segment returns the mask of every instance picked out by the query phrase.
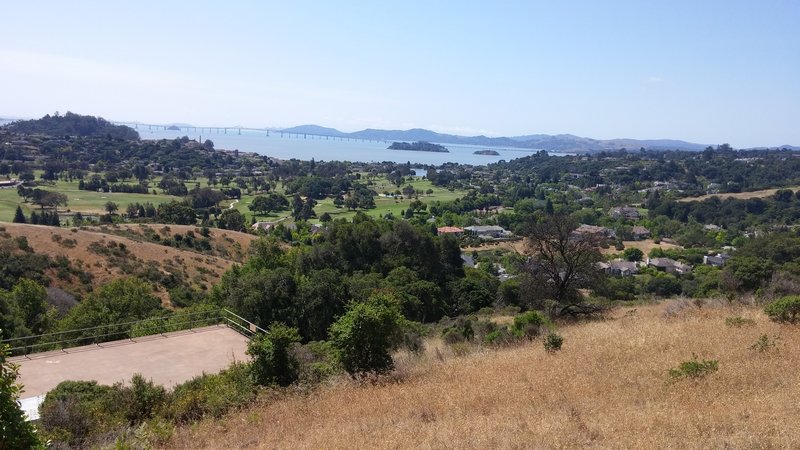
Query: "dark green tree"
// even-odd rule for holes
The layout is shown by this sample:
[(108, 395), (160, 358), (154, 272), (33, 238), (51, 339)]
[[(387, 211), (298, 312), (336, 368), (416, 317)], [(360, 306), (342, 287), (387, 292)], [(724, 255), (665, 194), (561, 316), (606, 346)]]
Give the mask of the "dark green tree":
[(15, 214), (13, 219), (13, 223), (27, 223), (27, 221), (21, 208), (22, 207), (18, 205), (16, 209)]
[(300, 336), (297, 329), (278, 322), (271, 325), (265, 334), (249, 342), (247, 352), (253, 359), (251, 370), (255, 383), (266, 386), (276, 384), (283, 386), (287, 386), (297, 380), (299, 363), (292, 351), (294, 345), (300, 342)]
[(330, 330), (330, 339), (337, 352), (340, 361), (348, 372), (353, 375), (372, 372), (377, 373), (385, 373), (393, 368), (393, 362), (390, 352), (399, 345), (405, 324), (405, 320), (402, 315), (397, 300), (389, 294), (383, 293), (377, 293), (363, 303), (352, 303), (345, 314), (333, 324)]

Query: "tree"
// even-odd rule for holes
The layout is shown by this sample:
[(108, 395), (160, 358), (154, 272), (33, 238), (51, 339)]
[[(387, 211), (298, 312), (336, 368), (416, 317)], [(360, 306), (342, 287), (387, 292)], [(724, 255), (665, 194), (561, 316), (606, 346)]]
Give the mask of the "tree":
[[(58, 323), (58, 330), (63, 331), (83, 329), (103, 325), (109, 325), (144, 319), (164, 311), (161, 305), (161, 300), (153, 295), (151, 286), (140, 280), (132, 278), (114, 280), (94, 291), (69, 311), (65, 317)], [(121, 335), (117, 334), (109, 336), (96, 338), (89, 342), (98, 342), (119, 339)], [(92, 336), (96, 331), (89, 330), (78, 335)], [(118, 327), (121, 332), (125, 327)]]
[(244, 217), (238, 210), (234, 209), (227, 209), (223, 211), (218, 220), (218, 224), (220, 228), (235, 231), (245, 231), (245, 221)]
[(118, 205), (114, 202), (113, 201), (109, 201), (105, 203), (104, 208), (107, 212), (110, 215), (114, 214), (118, 209)]
[(251, 356), (253, 360), (251, 372), (256, 383), (265, 386), (275, 384), (287, 386), (297, 380), (299, 363), (292, 351), (292, 347), (301, 340), (297, 329), (276, 322), (271, 325), (266, 334), (250, 341), (248, 345), (247, 354)]
[(16, 209), (15, 214), (13, 219), (13, 223), (27, 223), (27, 221), (22, 210), (20, 206), (18, 205)]
[(56, 208), (60, 205), (67, 206), (67, 196), (63, 193), (47, 191), (39, 189), (34, 189), (32, 202), (41, 206), (42, 210), (46, 207)]
[(636, 262), (637, 261), (641, 261), (644, 255), (643, 251), (637, 248), (626, 248), (623, 253), (623, 256), (626, 261)]
[(164, 223), (171, 223), (183, 225), (191, 225), (196, 223), (196, 213), (192, 207), (183, 202), (172, 201), (168, 203), (163, 203), (159, 205), (156, 214), (159, 220)]
[(330, 337), (332, 344), (337, 351), (338, 357), (346, 370), (352, 375), (371, 372), (384, 373), (392, 369), (393, 363), (390, 352), (398, 346), (405, 323), (396, 299), (385, 293), (378, 293), (369, 298), (365, 303), (352, 303), (345, 314), (331, 326)]
[(554, 214), (545, 217), (542, 222), (530, 226), (527, 233), (532, 257), (526, 268), (533, 282), (534, 300), (538, 302), (550, 300), (554, 302), (550, 307), (554, 315), (574, 314), (595, 312), (596, 309), (585, 304), (579, 289), (591, 287), (602, 276), (595, 264), (602, 259), (598, 248), (599, 240), (593, 233), (575, 233), (578, 224), (571, 217), (561, 214)]
[(31, 449), (44, 448), (37, 436), (32, 424), (26, 420), (23, 412), (20, 407), (19, 398), (23, 390), (21, 385), (16, 382), (19, 375), (19, 366), (6, 360), (9, 354), (9, 345), (1, 344), (0, 349), (0, 449), (4, 450), (19, 449)]

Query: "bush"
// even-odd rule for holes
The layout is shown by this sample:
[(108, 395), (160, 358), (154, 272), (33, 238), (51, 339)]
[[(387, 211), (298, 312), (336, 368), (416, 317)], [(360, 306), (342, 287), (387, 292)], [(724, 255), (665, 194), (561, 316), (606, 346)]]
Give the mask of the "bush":
[(164, 405), (167, 399), (167, 394), (165, 388), (160, 385), (156, 385), (150, 380), (145, 380), (143, 376), (139, 374), (135, 374), (131, 380), (130, 386), (125, 387), (120, 385), (115, 386), (119, 392), (121, 408), (126, 418), (131, 425), (138, 424), (156, 416), (160, 411)]
[(511, 328), (511, 332), (519, 338), (523, 338), (533, 339), (540, 335), (542, 327), (549, 324), (548, 320), (544, 318), (541, 314), (535, 311), (529, 311), (514, 318)]
[(781, 322), (796, 323), (800, 315), (800, 296), (786, 296), (767, 305), (764, 310), (771, 320)]
[(248, 345), (247, 354), (253, 357), (251, 370), (255, 383), (262, 385), (270, 385), (277, 384), (283, 386), (287, 386), (297, 380), (299, 364), (297, 358), (292, 352), (292, 347), (301, 341), (298, 330), (280, 323), (273, 323), (269, 328), (266, 334), (250, 341)]
[(454, 324), (444, 329), (442, 333), (442, 338), (445, 343), (449, 344), (462, 343), (460, 342), (471, 341), (474, 337), (474, 332), (471, 320), (463, 318), (458, 318)]
[(7, 361), (8, 345), (0, 345), (0, 422), (0, 448), (4, 449), (25, 448), (43, 448), (31, 423), (26, 420), (18, 402), (22, 387), (16, 381), (19, 374), (19, 367)]
[(199, 420), (205, 417), (219, 417), (234, 408), (244, 405), (253, 399), (255, 395), (249, 364), (238, 363), (217, 374), (211, 375), (202, 375), (175, 387), (165, 411), (165, 417), (179, 424), (183, 424)]
[(337, 359), (336, 351), (329, 341), (313, 341), (304, 345), (295, 347), (293, 353), (299, 364), (299, 381), (312, 384), (318, 383), (329, 377), (342, 371), (342, 368)]
[(557, 351), (561, 350), (563, 342), (563, 337), (558, 334), (554, 332), (550, 332), (546, 337), (543, 344), (545, 349), (548, 353), (554, 353)]
[(509, 328), (505, 327), (501, 327), (496, 330), (489, 333), (484, 337), (484, 343), (488, 345), (497, 346), (508, 345), (519, 341), (520, 337), (511, 332)]
[(40, 423), (44, 438), (64, 443), (70, 446), (81, 446), (99, 436), (108, 433), (125, 425), (125, 421), (118, 401), (117, 390), (110, 386), (99, 385), (94, 381), (63, 381), (47, 394), (44, 401), (40, 407)]
[(752, 350), (762, 352), (766, 352), (777, 348), (777, 344), (780, 337), (776, 336), (771, 339), (766, 334), (762, 334), (759, 338), (754, 344), (749, 347)]
[(670, 369), (669, 372), (670, 377), (674, 380), (685, 378), (696, 379), (701, 378), (718, 370), (718, 360), (706, 360), (698, 361), (697, 356), (694, 354), (691, 360), (682, 362), (677, 368)]
[(351, 375), (370, 372), (384, 373), (393, 368), (393, 363), (390, 353), (400, 342), (405, 321), (400, 311), (399, 305), (395, 298), (384, 293), (379, 293), (371, 297), (364, 303), (351, 303), (346, 313), (337, 320), (330, 328), (330, 336), (332, 344), (337, 350), (338, 358), (347, 372)]

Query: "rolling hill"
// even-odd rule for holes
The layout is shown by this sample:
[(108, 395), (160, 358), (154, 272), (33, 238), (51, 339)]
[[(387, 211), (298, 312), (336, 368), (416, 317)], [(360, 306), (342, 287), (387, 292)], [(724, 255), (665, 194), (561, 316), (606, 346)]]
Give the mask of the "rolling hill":
[[(23, 236), (34, 252), (54, 258), (63, 257), (68, 259), (73, 265), (91, 276), (91, 288), (97, 288), (114, 279), (129, 276), (135, 276), (148, 280), (154, 287), (158, 296), (166, 302), (168, 289), (175, 286), (183, 286), (204, 291), (211, 288), (231, 266), (243, 261), (250, 244), (257, 236), (225, 230), (214, 229), (208, 230), (211, 249), (203, 253), (191, 249), (169, 246), (154, 242), (153, 236), (158, 235), (161, 241), (180, 235), (184, 237), (190, 232), (198, 236), (201, 230), (191, 226), (149, 224), (140, 226), (62, 228), (24, 224), (2, 223), (3, 239), (17, 239)], [(87, 288), (72, 277), (63, 277), (54, 270), (47, 273), (51, 285), (75, 293), (82, 293)]]

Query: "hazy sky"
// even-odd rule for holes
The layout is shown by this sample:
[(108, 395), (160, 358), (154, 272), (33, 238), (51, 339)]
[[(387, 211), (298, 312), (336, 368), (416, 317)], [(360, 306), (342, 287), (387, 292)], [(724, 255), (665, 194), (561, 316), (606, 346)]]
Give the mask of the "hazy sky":
[(98, 115), (114, 120), (136, 120), (153, 123), (186, 122), (198, 125), (289, 126), (312, 123), (352, 131), (369, 127), (397, 129), (419, 127), (457, 134), (515, 135), (535, 133), (568, 133), (597, 138), (674, 138), (709, 144), (728, 142), (737, 147), (800, 143), (800, 0), (680, 1), (407, 1), (390, 2), (360, 1), (147, 2), (26, 0), (3, 2), (0, 30), (0, 116), (36, 117), (56, 111)]

